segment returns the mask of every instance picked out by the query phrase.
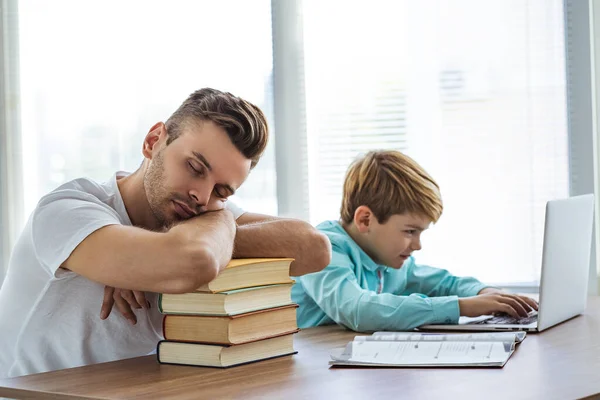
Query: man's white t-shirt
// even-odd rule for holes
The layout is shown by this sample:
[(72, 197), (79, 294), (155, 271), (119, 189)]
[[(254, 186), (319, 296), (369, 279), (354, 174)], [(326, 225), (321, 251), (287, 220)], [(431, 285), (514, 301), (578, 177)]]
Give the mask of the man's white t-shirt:
[[(77, 274), (59, 267), (88, 235), (105, 226), (115, 224), (132, 225), (117, 185), (117, 180), (128, 173), (118, 171), (109, 182), (100, 184), (87, 178), (76, 179), (61, 186), (41, 199), (28, 221), (14, 248), (5, 280), (0, 290), (0, 378), (18, 376), (145, 355), (154, 351), (158, 341), (162, 339), (162, 317), (156, 304), (157, 294), (145, 293), (151, 304), (151, 308), (135, 310), (137, 325), (131, 325), (115, 307), (106, 320), (100, 320), (100, 309), (103, 301), (104, 285), (89, 280)], [(227, 207), (237, 218), (244, 212), (228, 200)]]

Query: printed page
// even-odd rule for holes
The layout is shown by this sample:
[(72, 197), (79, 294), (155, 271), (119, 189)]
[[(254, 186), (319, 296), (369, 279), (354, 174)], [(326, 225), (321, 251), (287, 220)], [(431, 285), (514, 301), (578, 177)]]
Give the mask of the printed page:
[(361, 341), (349, 342), (342, 354), (332, 354), (333, 363), (340, 362), (344, 364), (353, 364), (399, 366), (467, 366), (471, 365), (494, 366), (503, 366), (512, 353), (513, 347), (500, 342), (460, 341), (462, 342), (430, 341), (411, 342), (403, 341)]
[(358, 336), (353, 340), (376, 341), (486, 341), (515, 342), (519, 343), (526, 337), (526, 332), (522, 331), (516, 332), (493, 332), (471, 333), (427, 333), (405, 332), (376, 332), (371, 336)]

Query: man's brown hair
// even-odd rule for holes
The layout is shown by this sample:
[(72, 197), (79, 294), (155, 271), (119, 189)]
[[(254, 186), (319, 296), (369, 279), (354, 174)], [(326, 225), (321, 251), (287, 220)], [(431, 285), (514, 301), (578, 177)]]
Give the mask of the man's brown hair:
[(247, 158), (251, 160), (251, 169), (256, 165), (266, 147), (269, 133), (266, 119), (262, 111), (255, 105), (230, 93), (208, 88), (203, 88), (192, 93), (170, 117), (165, 124), (168, 135), (167, 146), (180, 135), (184, 124), (196, 121), (203, 121), (210, 120), (225, 130), (234, 146)]
[(355, 160), (350, 166), (345, 177), (341, 210), (341, 218), (344, 223), (352, 223), (357, 208), (362, 205), (369, 207), (377, 219), (379, 223), (385, 223), (392, 215), (410, 213), (419, 215), (435, 222), (440, 218), (443, 208), (439, 187), (430, 175), (415, 161), (401, 152), (392, 150), (371, 151)]

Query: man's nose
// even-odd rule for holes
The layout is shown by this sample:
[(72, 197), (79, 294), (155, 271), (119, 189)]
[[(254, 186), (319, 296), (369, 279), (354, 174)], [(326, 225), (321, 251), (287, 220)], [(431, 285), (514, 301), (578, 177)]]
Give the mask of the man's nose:
[(209, 202), (212, 191), (212, 189), (206, 188), (198, 188), (190, 190), (189, 194), (195, 203), (196, 206), (203, 208), (207, 206)]

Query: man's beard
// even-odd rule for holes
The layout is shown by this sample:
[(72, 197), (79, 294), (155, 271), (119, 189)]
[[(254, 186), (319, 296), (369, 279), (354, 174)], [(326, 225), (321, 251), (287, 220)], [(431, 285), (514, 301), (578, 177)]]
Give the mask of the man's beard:
[(149, 205), (152, 212), (157, 221), (158, 227), (163, 228), (169, 228), (176, 222), (173, 218), (168, 216), (166, 212), (170, 203), (169, 198), (169, 194), (165, 188), (164, 167), (162, 150), (160, 151), (150, 164), (144, 178), (144, 187)]

